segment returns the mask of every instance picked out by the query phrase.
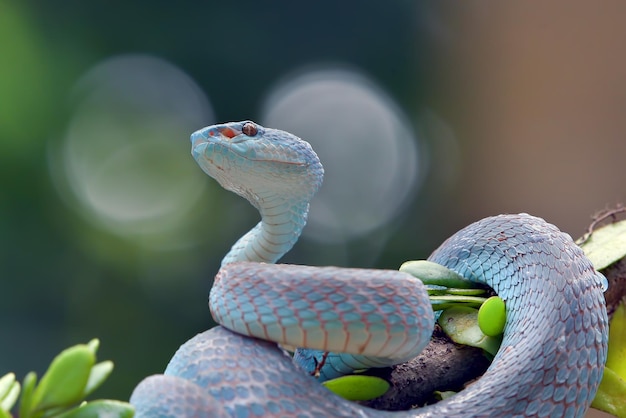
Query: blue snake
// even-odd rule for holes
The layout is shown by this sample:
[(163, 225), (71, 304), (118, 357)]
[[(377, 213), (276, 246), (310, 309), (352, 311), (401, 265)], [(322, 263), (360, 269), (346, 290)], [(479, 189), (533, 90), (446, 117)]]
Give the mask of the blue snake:
[(192, 338), (180, 347), (162, 375), (149, 376), (136, 387), (130, 399), (138, 417), (290, 417), (553, 416), (580, 417), (587, 410), (597, 391), (606, 358), (608, 333), (607, 317), (603, 293), (607, 280), (597, 272), (572, 239), (544, 220), (526, 214), (493, 216), (479, 221), (452, 235), (428, 259), (449, 268), (469, 280), (489, 285), (505, 302), (507, 317), (502, 344), (490, 367), (482, 377), (457, 394), (434, 405), (408, 411), (390, 412), (373, 410), (342, 399), (326, 390), (312, 377), (302, 372), (277, 344), (346, 353), (339, 361), (349, 365), (382, 366), (405, 361), (416, 355), (429, 340), (435, 320), (422, 282), (405, 273), (397, 271), (273, 264), (295, 244), (305, 224), (310, 200), (321, 185), (324, 169), (308, 143), (287, 132), (266, 128), (248, 120), (210, 126), (191, 135), (192, 155), (204, 171), (226, 189), (245, 197), (261, 213), (261, 221), (233, 245), (216, 277), (209, 298), (210, 312), (220, 325)]

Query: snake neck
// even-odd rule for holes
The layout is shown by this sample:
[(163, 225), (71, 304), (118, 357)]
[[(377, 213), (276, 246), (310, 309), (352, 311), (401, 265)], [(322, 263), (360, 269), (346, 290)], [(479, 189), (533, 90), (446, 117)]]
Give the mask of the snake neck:
[(269, 196), (257, 195), (255, 201), (250, 201), (259, 211), (261, 215), (261, 221), (237, 241), (226, 255), (222, 261), (222, 266), (233, 262), (246, 261), (274, 263), (290, 250), (298, 239), (306, 223), (309, 205), (308, 200), (292, 200), (270, 195)]

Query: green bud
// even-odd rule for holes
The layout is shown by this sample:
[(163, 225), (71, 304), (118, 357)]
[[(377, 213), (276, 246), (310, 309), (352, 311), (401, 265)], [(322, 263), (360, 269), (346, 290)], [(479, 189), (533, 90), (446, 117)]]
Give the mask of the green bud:
[(506, 313), (504, 301), (499, 296), (492, 296), (485, 301), (479, 308), (477, 320), (480, 328), (483, 333), (488, 336), (495, 337), (503, 333), (506, 321)]
[(352, 401), (364, 401), (373, 399), (382, 396), (389, 388), (389, 383), (385, 380), (374, 376), (358, 375), (349, 375), (329, 380), (322, 383), (326, 388), (345, 399)]

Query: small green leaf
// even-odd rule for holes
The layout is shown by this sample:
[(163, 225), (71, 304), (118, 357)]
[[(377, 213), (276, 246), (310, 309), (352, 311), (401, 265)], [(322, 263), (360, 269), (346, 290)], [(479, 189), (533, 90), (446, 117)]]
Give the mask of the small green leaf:
[(626, 256), (626, 220), (615, 223), (606, 225), (594, 231), (587, 241), (580, 245), (596, 270), (601, 270)]
[(132, 418), (134, 414), (134, 407), (130, 404), (125, 402), (110, 400), (95, 400), (97, 401), (85, 402), (80, 406), (58, 416), (57, 418), (99, 418), (103, 417), (112, 418)]
[(364, 401), (373, 399), (382, 396), (389, 388), (389, 383), (383, 379), (374, 376), (356, 375), (349, 375), (329, 380), (323, 383), (326, 388), (345, 399), (353, 401)]
[(606, 367), (610, 368), (619, 376), (626, 381), (626, 306), (624, 302), (621, 302), (615, 311), (611, 320), (609, 328), (609, 340)]
[(468, 296), (475, 296), (482, 295), (486, 293), (486, 289), (474, 288), (463, 289), (457, 288), (449, 288), (441, 286), (427, 285), (427, 293), (432, 296), (443, 295)]
[(97, 389), (108, 377), (112, 371), (114, 367), (113, 362), (109, 361), (104, 361), (94, 365), (91, 370), (88, 381), (84, 389), (83, 398), (87, 396)]
[(87, 346), (95, 356), (99, 348), (100, 343), (99, 339), (95, 338), (94, 338), (87, 343)]
[(22, 384), (22, 394), (20, 402), (19, 413), (19, 418), (29, 418), (32, 416), (33, 408), (33, 395), (34, 391), (37, 381), (37, 375), (33, 372), (29, 372), (25, 377)]
[(434, 296), (430, 296), (429, 298), (434, 311), (443, 310), (448, 309), (455, 306), (467, 306), (477, 308), (483, 304), (486, 300), (486, 298), (474, 296), (441, 295)]
[(448, 287), (447, 292), (447, 293), (451, 295), (466, 296), (475, 296), (480, 295), (486, 293), (486, 289), (473, 288), (469, 289), (449, 288)]
[(455, 272), (439, 264), (425, 260), (415, 260), (413, 261), (408, 261), (402, 264), (399, 270), (408, 273), (422, 281), (424, 284), (431, 285), (437, 285), (452, 288), (471, 288), (476, 286), (474, 283), (464, 278)]
[(0, 400), (4, 398), (9, 391), (11, 387), (15, 381), (15, 374), (13, 373), (8, 373), (1, 377), (0, 379)]
[(19, 382), (16, 382), (14, 373), (8, 373), (1, 378), (0, 379), (0, 409), (8, 411), (12, 408), (14, 403), (16, 399), (19, 394), (20, 388)]
[(607, 367), (605, 367), (602, 379), (597, 392), (591, 406), (595, 408), (621, 418), (626, 418), (626, 381), (611, 369)]
[(489, 298), (480, 306), (477, 319), (479, 327), (484, 334), (491, 337), (495, 337), (502, 334), (506, 323), (506, 313), (504, 301), (499, 296), (493, 296)]
[(92, 347), (84, 344), (79, 344), (65, 350), (55, 357), (46, 372), (43, 376), (33, 395), (33, 406), (39, 411), (55, 407), (68, 406), (79, 401), (82, 397), (86, 385), (92, 368), (95, 362), (95, 358)]
[(478, 309), (462, 306), (456, 306), (448, 309), (444, 310), (438, 320), (438, 322), (446, 334), (456, 343), (481, 348), (492, 355), (496, 354), (499, 348), (501, 342), (501, 338), (487, 336), (483, 333), (478, 325)]
[(434, 391), (434, 394), (437, 399), (441, 401), (451, 397), (457, 394), (459, 392), (449, 391)]
[[(12, 373), (10, 373), (10, 379), (6, 379), (4, 383), (0, 378), (0, 383), (4, 384), (8, 381), (11, 380), (10, 384), (3, 394), (0, 397), (0, 410), (10, 411), (13, 407), (19, 395), (20, 391), (20, 386), (19, 382), (15, 381), (15, 375)], [(8, 375), (5, 375), (4, 379)]]

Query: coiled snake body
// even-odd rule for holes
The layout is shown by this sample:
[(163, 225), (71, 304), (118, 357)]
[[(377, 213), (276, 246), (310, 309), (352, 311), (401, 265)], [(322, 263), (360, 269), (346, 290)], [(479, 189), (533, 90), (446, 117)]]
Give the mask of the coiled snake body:
[(210, 295), (210, 309), (219, 326), (194, 337), (178, 349), (163, 375), (148, 376), (134, 391), (131, 400), (139, 417), (356, 416), (582, 416), (593, 399), (602, 376), (607, 351), (607, 320), (603, 292), (607, 280), (595, 270), (571, 238), (543, 220), (526, 214), (493, 216), (477, 222), (454, 234), (429, 259), (450, 268), (468, 279), (490, 285), (506, 303), (507, 319), (502, 345), (491, 366), (479, 380), (455, 396), (426, 408), (392, 413), (368, 409), (335, 396), (299, 370), (275, 343), (351, 353), (346, 361), (375, 366), (405, 361), (416, 355), (429, 340), (434, 316), (421, 282), (407, 274), (396, 271), (279, 265), (272, 264), (294, 245), (306, 221), (308, 203), (322, 182), (323, 168), (309, 144), (284, 131), (269, 129), (247, 121), (210, 126), (192, 134), (192, 154), (202, 168), (225, 188), (246, 197), (261, 213), (262, 221), (238, 241), (224, 259)]

